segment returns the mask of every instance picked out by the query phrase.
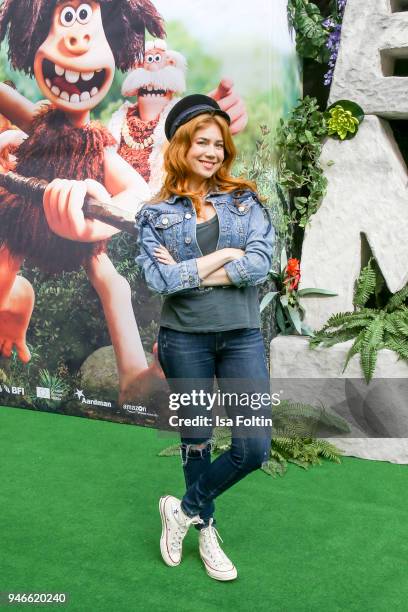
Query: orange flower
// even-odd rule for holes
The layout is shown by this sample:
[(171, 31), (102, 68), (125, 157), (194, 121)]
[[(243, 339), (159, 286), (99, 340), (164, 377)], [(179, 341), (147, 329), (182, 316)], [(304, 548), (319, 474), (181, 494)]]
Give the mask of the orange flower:
[(300, 262), (298, 259), (294, 258), (290, 258), (287, 263), (286, 270), (286, 275), (291, 277), (296, 275), (300, 273)]
[(300, 261), (295, 258), (290, 258), (287, 263), (285, 271), (285, 278), (283, 282), (288, 285), (288, 290), (292, 291), (297, 289), (301, 276), (300, 269)]

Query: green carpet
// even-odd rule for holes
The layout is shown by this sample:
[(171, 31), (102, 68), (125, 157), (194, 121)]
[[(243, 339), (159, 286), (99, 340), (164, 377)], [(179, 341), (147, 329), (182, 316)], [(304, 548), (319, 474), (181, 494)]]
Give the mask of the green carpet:
[[(236, 582), (220, 583), (208, 578), (197, 552), (197, 533), (192, 529), (185, 542), (183, 564), (173, 569), (164, 565), (159, 553), (160, 521), (157, 505), (160, 494), (183, 494), (183, 480), (179, 457), (159, 458), (156, 453), (171, 442), (152, 430), (117, 424), (10, 408), (0, 408), (0, 591), (69, 592), (70, 604), (47, 608), (85, 612), (126, 612), (142, 610), (182, 612), (224, 610), (302, 612), (311, 611), (406, 612), (408, 605), (408, 495), (407, 466), (345, 458), (341, 465), (326, 463), (307, 472), (292, 465), (284, 478), (272, 479), (260, 471), (249, 476), (217, 500), (217, 518), (225, 549), (240, 571)], [(16, 610), (41, 609), (37, 606), (14, 606)]]

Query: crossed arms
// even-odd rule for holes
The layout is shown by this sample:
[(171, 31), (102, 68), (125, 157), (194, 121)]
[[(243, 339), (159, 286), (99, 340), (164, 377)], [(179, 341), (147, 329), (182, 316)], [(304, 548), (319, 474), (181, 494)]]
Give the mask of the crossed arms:
[(142, 210), (137, 217), (139, 230), (138, 241), (140, 253), (136, 258), (136, 262), (143, 270), (147, 284), (153, 291), (163, 294), (170, 294), (203, 286), (234, 285), (238, 287), (260, 284), (264, 282), (271, 266), (272, 255), (275, 238), (275, 233), (271, 223), (267, 224), (262, 206), (257, 202), (251, 208), (251, 217), (245, 250), (233, 248), (225, 248), (198, 258), (192, 258), (176, 263), (162, 243), (162, 239), (154, 224), (151, 213), (147, 210)]

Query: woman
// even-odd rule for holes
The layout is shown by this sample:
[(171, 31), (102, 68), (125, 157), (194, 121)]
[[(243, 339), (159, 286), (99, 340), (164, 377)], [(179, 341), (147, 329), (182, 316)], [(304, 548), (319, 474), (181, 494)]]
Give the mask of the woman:
[[(142, 266), (148, 286), (164, 296), (158, 341), (158, 357), (172, 392), (191, 394), (191, 402), (178, 408), (177, 415), (180, 425), (182, 462), (187, 490), (181, 500), (169, 495), (161, 498), (159, 505), (162, 522), (161, 553), (166, 564), (173, 566), (180, 564), (183, 539), (190, 525), (194, 523), (199, 530), (199, 551), (208, 574), (217, 580), (233, 580), (238, 571), (219, 546), (214, 517), (214, 499), (263, 463), (269, 456), (271, 437), (269, 378), (260, 326), (259, 304), (256, 286), (264, 281), (271, 266), (274, 231), (266, 210), (258, 198), (255, 185), (247, 180), (232, 178), (230, 172), (236, 153), (229, 128), (230, 118), (210, 97), (194, 94), (179, 101), (168, 115), (165, 128), (169, 144), (165, 154), (165, 181), (157, 200), (144, 205), (138, 215), (140, 255), (135, 260)], [(237, 415), (254, 416), (252, 406), (224, 405), (225, 411), (232, 420), (232, 447), (211, 463), (211, 402), (201, 401), (213, 392), (214, 375), (221, 392), (262, 391), (268, 399), (256, 414), (264, 417), (262, 425), (246, 427), (238, 424)], [(186, 417), (205, 416), (199, 427), (189, 427)], [(193, 391), (205, 391), (198, 403)]]

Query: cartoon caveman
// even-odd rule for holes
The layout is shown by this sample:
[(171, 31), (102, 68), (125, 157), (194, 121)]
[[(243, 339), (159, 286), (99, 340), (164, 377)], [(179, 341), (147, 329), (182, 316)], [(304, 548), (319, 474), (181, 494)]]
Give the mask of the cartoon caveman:
[(84, 267), (101, 300), (116, 356), (122, 396), (130, 385), (143, 391), (152, 379), (161, 375), (157, 362), (148, 368), (132, 308), (128, 283), (116, 270), (106, 254), (107, 239), (119, 231), (99, 221), (84, 218), (82, 207), (86, 194), (136, 213), (141, 201), (151, 196), (144, 179), (115, 151), (113, 137), (103, 126), (90, 120), (90, 112), (107, 94), (114, 76), (115, 66), (125, 72), (144, 54), (145, 28), (154, 36), (164, 36), (162, 19), (149, 0), (101, 0), (97, 2), (42, 0), (3, 0), (0, 11), (0, 42), (8, 35), (9, 57), (13, 67), (35, 76), (42, 93), (51, 102), (38, 111), (38, 107), (7, 85), (0, 84), (0, 111), (29, 136), (19, 147), (16, 172), (25, 176), (34, 176), (50, 182), (40, 206), (29, 196), (17, 196), (0, 189), (0, 354), (9, 358), (14, 346), (23, 363), (31, 357), (26, 344), (26, 333), (34, 304), (34, 292), (29, 282), (17, 274), (24, 259), (46, 272), (55, 274)]
[[(161, 188), (163, 177), (163, 152), (166, 142), (164, 126), (168, 114), (186, 88), (187, 61), (181, 53), (168, 49), (165, 40), (158, 39), (146, 42), (144, 58), (136, 64), (126, 77), (122, 86), (122, 95), (127, 98), (137, 97), (137, 103), (127, 101), (113, 114), (109, 124), (109, 129), (117, 141), (119, 154), (135, 168), (148, 183), (153, 195)], [(208, 94), (218, 101), (222, 109), (229, 113), (231, 120), (231, 133), (238, 133), (246, 126), (247, 120), (246, 108), (243, 102), (233, 89), (232, 81), (224, 78), (217, 88)]]

